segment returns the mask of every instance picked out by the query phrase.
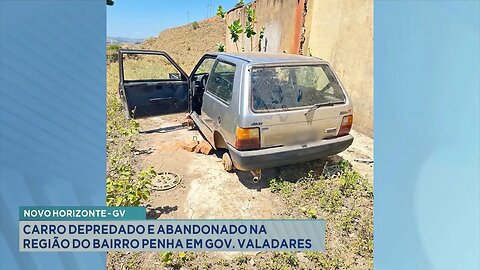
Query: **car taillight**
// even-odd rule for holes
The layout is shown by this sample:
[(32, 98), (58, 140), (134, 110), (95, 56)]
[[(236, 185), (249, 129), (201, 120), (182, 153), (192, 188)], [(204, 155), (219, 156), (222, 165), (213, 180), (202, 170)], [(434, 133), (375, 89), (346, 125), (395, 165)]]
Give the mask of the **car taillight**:
[(260, 149), (260, 132), (259, 128), (243, 128), (237, 127), (236, 130), (236, 135), (235, 148), (238, 150), (247, 150)]
[(353, 120), (353, 115), (348, 115), (343, 117), (340, 129), (338, 133), (338, 136), (341, 136), (349, 134), (350, 131), (352, 126)]

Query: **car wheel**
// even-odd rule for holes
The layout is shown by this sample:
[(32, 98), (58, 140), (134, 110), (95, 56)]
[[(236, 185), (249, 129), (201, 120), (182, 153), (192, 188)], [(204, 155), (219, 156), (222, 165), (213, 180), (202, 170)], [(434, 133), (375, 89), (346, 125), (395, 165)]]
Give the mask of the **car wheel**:
[(234, 166), (230, 156), (228, 152), (225, 152), (222, 156), (222, 161), (225, 171), (230, 172), (232, 172), (234, 170)]

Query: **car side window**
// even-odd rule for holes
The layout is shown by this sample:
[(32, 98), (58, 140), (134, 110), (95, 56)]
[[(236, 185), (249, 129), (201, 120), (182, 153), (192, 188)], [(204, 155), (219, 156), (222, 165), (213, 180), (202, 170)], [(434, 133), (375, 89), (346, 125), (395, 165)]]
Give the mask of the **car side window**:
[(181, 75), (179, 71), (164, 55), (154, 54), (138, 54), (130, 53), (123, 55), (123, 68), (124, 80), (127, 81), (170, 80), (181, 80)]
[(236, 67), (234, 64), (226, 63), (228, 62), (218, 61), (215, 66), (208, 80), (206, 90), (209, 93), (215, 96), (229, 104), (232, 98), (233, 86), (234, 82), (234, 78)]
[(215, 61), (215, 58), (214, 58), (208, 57), (210, 58), (205, 58), (195, 71), (194, 76), (205, 74), (207, 74), (211, 71)]

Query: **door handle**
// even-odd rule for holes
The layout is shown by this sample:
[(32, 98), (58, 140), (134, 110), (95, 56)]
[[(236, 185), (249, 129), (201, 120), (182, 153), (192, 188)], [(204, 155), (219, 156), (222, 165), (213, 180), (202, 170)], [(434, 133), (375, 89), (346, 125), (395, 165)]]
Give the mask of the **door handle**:
[(164, 102), (169, 101), (174, 101), (172, 97), (168, 97), (166, 98), (152, 98), (149, 100), (151, 104), (152, 103)]
[(217, 118), (219, 125), (221, 122), (221, 117), (219, 115), (218, 120)]

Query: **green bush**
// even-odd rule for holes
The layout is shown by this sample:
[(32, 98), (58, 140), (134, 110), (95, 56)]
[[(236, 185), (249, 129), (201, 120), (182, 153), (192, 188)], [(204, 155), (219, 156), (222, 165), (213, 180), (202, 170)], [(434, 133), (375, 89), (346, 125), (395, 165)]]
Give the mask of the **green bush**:
[(121, 49), (121, 46), (117, 44), (110, 44), (108, 45), (107, 46), (107, 51), (117, 51)]
[(216, 50), (219, 52), (225, 52), (225, 45), (221, 42), (220, 42), (216, 44)]
[(133, 172), (130, 166), (126, 165), (117, 168), (118, 177), (116, 179), (108, 178), (106, 186), (107, 192), (107, 206), (138, 206), (150, 196), (150, 188), (152, 180), (156, 175), (156, 173), (151, 167), (143, 170), (139, 173), (138, 179), (133, 179)]
[(107, 45), (106, 53), (107, 59), (107, 63), (111, 63), (119, 61), (118, 60), (118, 52), (121, 48), (121, 46), (117, 44), (111, 44)]
[(107, 121), (106, 125), (107, 141), (107, 155), (106, 202), (108, 206), (138, 206), (149, 197), (151, 181), (156, 174), (152, 167), (143, 170), (137, 173), (132, 166), (133, 162), (133, 153), (135, 136), (138, 134), (139, 126), (138, 121), (131, 119), (127, 119), (120, 99), (118, 95), (118, 63), (113, 63), (107, 66)]
[(200, 28), (199, 24), (195, 21), (192, 23), (192, 26), (193, 30), (196, 30)]

